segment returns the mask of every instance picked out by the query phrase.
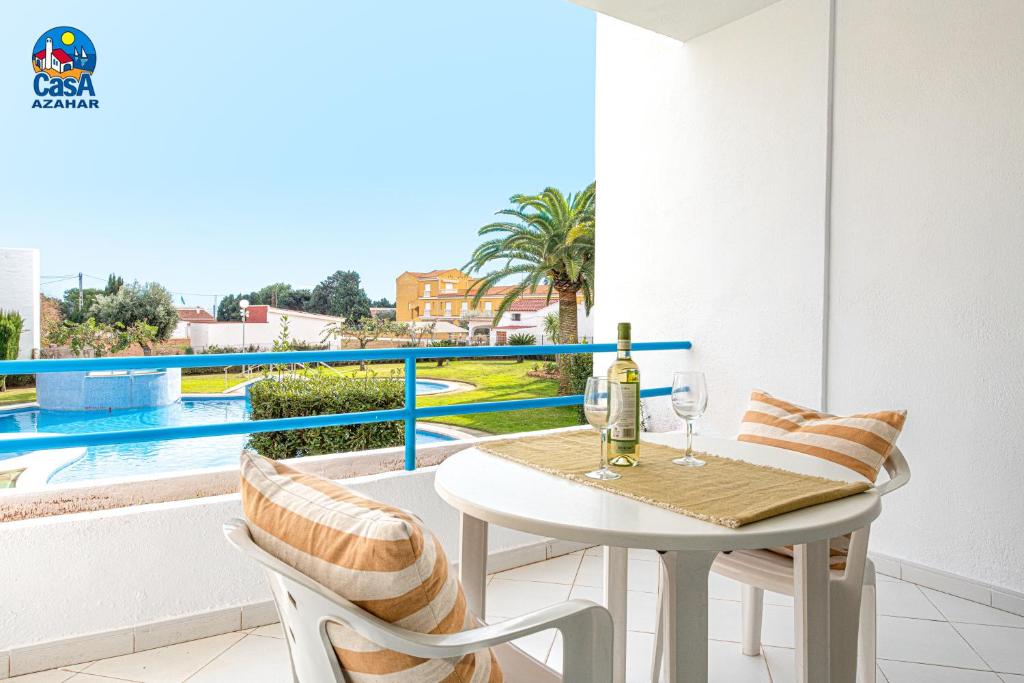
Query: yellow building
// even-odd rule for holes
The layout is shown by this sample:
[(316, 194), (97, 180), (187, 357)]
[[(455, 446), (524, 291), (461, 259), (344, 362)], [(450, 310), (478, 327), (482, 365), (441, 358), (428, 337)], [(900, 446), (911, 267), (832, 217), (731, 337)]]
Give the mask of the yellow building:
[[(514, 287), (501, 285), (492, 287), (475, 307), (472, 301), (476, 292), (470, 290), (476, 280), (455, 268), (422, 272), (406, 271), (396, 278), (396, 319), (401, 322), (445, 322), (457, 324), (461, 321), (468, 323), (468, 331), (473, 334), (489, 333), (495, 313), (504, 297)], [(546, 291), (527, 295), (523, 299), (546, 299)]]

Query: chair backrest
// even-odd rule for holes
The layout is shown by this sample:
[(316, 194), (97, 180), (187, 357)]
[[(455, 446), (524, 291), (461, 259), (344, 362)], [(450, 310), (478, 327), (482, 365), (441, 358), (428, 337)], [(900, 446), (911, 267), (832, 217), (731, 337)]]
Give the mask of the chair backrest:
[(261, 564), (267, 572), (271, 589), (289, 650), (295, 681), (300, 682), (346, 683), (345, 678), (326, 631), (327, 617), (349, 608), (359, 609), (339, 597), (327, 598), (327, 589), (266, 552), (253, 542), (247, 526), (243, 520), (233, 519), (224, 524), (224, 530), (229, 542), (253, 560)]

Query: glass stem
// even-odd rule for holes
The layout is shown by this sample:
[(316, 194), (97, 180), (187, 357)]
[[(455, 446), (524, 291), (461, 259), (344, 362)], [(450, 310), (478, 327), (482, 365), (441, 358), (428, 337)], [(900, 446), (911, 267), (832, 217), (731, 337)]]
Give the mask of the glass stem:
[(601, 440), (600, 439), (601, 460), (601, 468), (605, 470), (608, 469), (607, 440), (608, 428), (604, 428), (600, 430)]
[(687, 435), (687, 439), (686, 458), (693, 458), (692, 442), (693, 428), (693, 424), (691, 419), (687, 417), (686, 421)]

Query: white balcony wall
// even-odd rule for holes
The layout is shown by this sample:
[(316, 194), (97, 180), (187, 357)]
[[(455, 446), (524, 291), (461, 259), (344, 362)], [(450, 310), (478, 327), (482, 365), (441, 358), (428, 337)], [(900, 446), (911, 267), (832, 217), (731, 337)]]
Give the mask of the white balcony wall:
[(773, 390), (800, 402), (817, 403), (821, 392), (823, 243), (823, 182), (826, 111), (826, 44), (824, 3), (812, 0), (784, 1), (686, 44), (599, 14), (596, 101), (598, 206), (596, 339), (614, 340), (617, 321), (632, 321), (634, 341), (693, 339), (693, 351), (638, 355), (645, 386), (663, 386), (684, 363), (708, 370), (712, 408), (703, 425), (715, 433), (734, 435), (752, 386)]
[[(227, 518), (242, 516), (238, 494), (4, 523), (0, 528), (0, 543), (5, 557), (18, 560), (0, 562), (0, 650), (94, 634), (116, 641), (119, 634), (139, 625), (263, 602), (271, 599), (262, 571), (227, 543), (220, 528)], [(346, 485), (366, 495), (415, 512), (440, 539), (452, 562), (458, 559), (458, 514), (438, 497), (433, 489), (434, 468), (422, 468), (412, 473), (392, 472), (344, 480)], [(544, 542), (539, 537), (493, 526), (489, 538), (491, 553)]]
[[(1018, 443), (1022, 437), (1024, 293), (1019, 280), (1024, 256), (1024, 4), (1014, 0), (838, 0), (836, 11), (833, 161), (827, 167), (828, 1), (786, 0), (684, 44), (599, 16), (597, 89), (598, 273), (597, 337), (612, 338), (617, 320), (633, 320), (635, 340), (692, 337), (696, 348), (688, 355), (653, 354), (639, 357), (646, 385), (661, 384), (684, 362), (707, 371), (712, 390), (706, 431), (735, 435), (749, 389), (759, 387), (798, 401), (842, 412), (902, 407), (910, 412), (901, 442), (914, 472), (912, 483), (889, 499), (873, 533), (871, 550), (1014, 591), (1024, 591), (1024, 551), (1016, 540), (1024, 513)], [(832, 171), (832, 211), (826, 211), (827, 170)], [(831, 216), (831, 249), (823, 239)], [(829, 335), (822, 334), (825, 309)]]
[(926, 3), (895, 0), (842, 0), (837, 13), (831, 329), (829, 405), (840, 412), (878, 406), (905, 406), (910, 411), (902, 443), (915, 474), (911, 484), (892, 499), (871, 544), (877, 551), (1024, 592), (1024, 550), (1019, 541), (1024, 514), (1024, 463), (1019, 445), (1024, 434), (1024, 285), (1024, 4), (1018, 0), (930, 0)]
[(0, 248), (0, 310), (18, 312), (24, 320), (23, 328), (19, 343), (19, 358), (31, 358), (33, 350), (40, 348), (41, 331), (40, 325), (40, 252), (36, 249)]

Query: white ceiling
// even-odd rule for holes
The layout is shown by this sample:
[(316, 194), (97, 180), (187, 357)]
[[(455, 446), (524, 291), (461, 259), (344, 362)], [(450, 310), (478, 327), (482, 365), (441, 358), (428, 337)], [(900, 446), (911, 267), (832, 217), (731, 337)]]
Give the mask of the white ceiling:
[(780, 0), (569, 0), (576, 4), (676, 39), (685, 41), (751, 14)]

